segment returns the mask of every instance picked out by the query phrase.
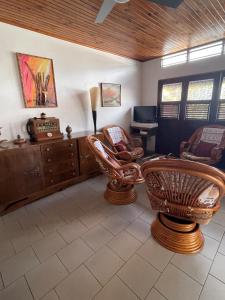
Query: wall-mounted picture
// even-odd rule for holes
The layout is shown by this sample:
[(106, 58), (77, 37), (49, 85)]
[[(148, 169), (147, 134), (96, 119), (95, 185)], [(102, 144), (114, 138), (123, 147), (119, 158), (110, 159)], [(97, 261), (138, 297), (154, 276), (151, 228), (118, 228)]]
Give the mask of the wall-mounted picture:
[(121, 86), (120, 84), (106, 83), (101, 83), (101, 92), (102, 106), (105, 107), (116, 107), (121, 106)]
[(17, 53), (17, 58), (18, 62), (21, 81), (22, 85), (23, 95), (25, 103), (25, 107), (29, 108), (48, 107), (57, 107), (57, 101), (54, 76), (53, 63), (52, 59), (35, 56), (30, 55), (26, 54)]

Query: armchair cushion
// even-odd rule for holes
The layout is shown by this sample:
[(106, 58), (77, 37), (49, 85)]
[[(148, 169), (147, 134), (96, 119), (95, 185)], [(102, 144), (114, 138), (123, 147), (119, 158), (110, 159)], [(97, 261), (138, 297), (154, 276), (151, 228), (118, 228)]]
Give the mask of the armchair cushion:
[(219, 196), (219, 188), (212, 184), (206, 189), (202, 192), (198, 198), (200, 206), (202, 205), (202, 206), (210, 208), (210, 207), (214, 207), (215, 204)]
[(118, 152), (127, 151), (127, 147), (125, 143), (121, 140), (121, 141), (115, 144), (115, 147)]
[(209, 157), (211, 156), (211, 152), (214, 147), (216, 146), (216, 144), (204, 142), (202, 141), (200, 141), (195, 150), (194, 153), (196, 156), (205, 157)]

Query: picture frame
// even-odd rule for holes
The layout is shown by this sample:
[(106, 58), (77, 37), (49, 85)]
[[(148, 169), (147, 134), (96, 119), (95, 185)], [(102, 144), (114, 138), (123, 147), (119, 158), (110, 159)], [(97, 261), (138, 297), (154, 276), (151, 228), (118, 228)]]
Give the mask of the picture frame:
[(53, 64), (53, 60), (49, 58), (20, 53), (16, 53), (17, 61), (19, 70), (22, 89), (25, 106), (27, 108), (46, 108), (57, 107), (57, 100), (55, 84), (55, 80)]
[(101, 92), (101, 97), (102, 107), (120, 107), (121, 105), (121, 84), (109, 83), (102, 83), (100, 84)]

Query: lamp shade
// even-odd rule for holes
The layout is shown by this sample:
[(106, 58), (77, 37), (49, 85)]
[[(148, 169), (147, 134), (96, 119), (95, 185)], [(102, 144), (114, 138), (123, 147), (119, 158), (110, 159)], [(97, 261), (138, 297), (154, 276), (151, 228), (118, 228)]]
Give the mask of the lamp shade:
[(96, 111), (99, 104), (100, 98), (100, 88), (98, 87), (94, 87), (90, 88), (90, 97), (91, 101), (92, 111)]

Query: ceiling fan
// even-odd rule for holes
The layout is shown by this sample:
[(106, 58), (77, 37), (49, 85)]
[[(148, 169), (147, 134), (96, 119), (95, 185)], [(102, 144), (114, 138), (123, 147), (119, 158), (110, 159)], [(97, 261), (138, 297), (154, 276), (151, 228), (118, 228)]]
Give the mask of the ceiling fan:
[[(102, 23), (111, 11), (116, 3), (121, 4), (131, 1), (129, 0), (104, 0), (101, 7), (99, 12), (96, 18), (95, 23)], [(175, 8), (179, 6), (183, 0), (148, 0), (146, 1), (151, 1), (156, 3), (159, 4), (173, 8)]]

